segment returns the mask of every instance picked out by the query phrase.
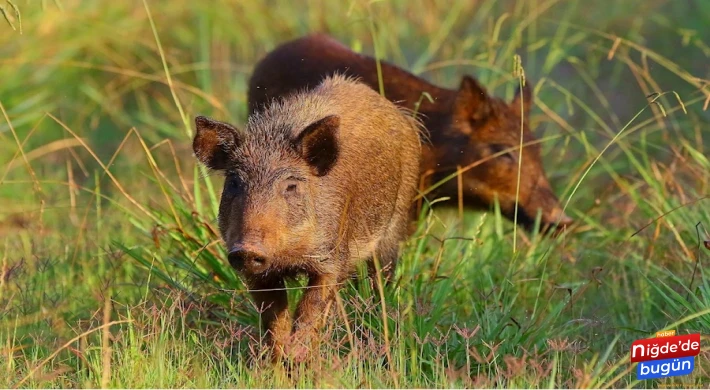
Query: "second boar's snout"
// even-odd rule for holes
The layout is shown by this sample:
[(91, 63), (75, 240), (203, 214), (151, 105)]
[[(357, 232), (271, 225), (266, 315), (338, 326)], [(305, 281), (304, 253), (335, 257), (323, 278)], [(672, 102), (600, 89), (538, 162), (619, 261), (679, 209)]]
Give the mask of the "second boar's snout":
[(558, 208), (554, 210), (547, 223), (543, 223), (541, 227), (544, 233), (550, 233), (554, 236), (558, 235), (565, 230), (570, 228), (574, 221), (571, 217), (567, 216), (561, 209)]
[(234, 244), (228, 255), (228, 260), (230, 264), (235, 270), (255, 274), (260, 273), (268, 269), (269, 262), (266, 256), (257, 248), (252, 247), (239, 244)]

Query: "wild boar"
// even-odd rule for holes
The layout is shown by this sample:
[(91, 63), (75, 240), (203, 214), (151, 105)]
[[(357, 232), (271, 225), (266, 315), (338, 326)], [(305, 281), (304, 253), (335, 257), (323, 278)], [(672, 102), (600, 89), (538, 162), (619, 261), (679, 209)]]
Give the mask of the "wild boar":
[[(457, 167), (464, 168), (483, 159), (490, 159), (464, 172), (461, 179), (462, 202), (465, 207), (478, 209), (489, 208), (497, 196), (503, 215), (514, 221), (516, 198), (518, 199), (518, 223), (528, 228), (532, 228), (539, 209), (544, 230), (559, 222), (558, 228), (572, 223), (572, 219), (564, 214), (546, 176), (540, 154), (540, 147), (529, 128), (528, 121), (532, 100), (530, 83), (524, 87), (522, 95), (518, 93), (511, 103), (489, 95), (484, 87), (472, 77), (464, 76), (457, 91), (441, 88), (394, 65), (381, 61), (381, 71), (385, 96), (391, 101), (402, 107), (414, 109), (417, 102), (422, 101), (419, 110), (430, 138), (430, 143), (425, 143), (420, 171), (422, 184), (425, 188), (457, 172)], [(249, 112), (255, 113), (271, 101), (294, 91), (315, 86), (326, 76), (337, 72), (361, 78), (364, 83), (379, 92), (378, 70), (375, 59), (352, 51), (337, 41), (324, 34), (313, 34), (283, 44), (272, 51), (256, 64), (249, 82), (248, 97)], [(435, 196), (449, 197), (454, 201), (459, 200), (459, 183), (453, 178), (433, 192)], [(519, 156), (521, 121), (522, 120), (524, 144), (534, 143), (525, 147)], [(516, 197), (519, 158), (522, 158), (519, 193)], [(424, 91), (433, 97), (433, 103), (421, 98)]]
[[(392, 269), (398, 257), (400, 244), (406, 237), (409, 210), (415, 196), (421, 156), (420, 127), (412, 117), (365, 85), (350, 78), (334, 75), (327, 78), (310, 91), (293, 94), (250, 116), (245, 130), (241, 131), (229, 124), (199, 116), (195, 120), (197, 132), (193, 141), (193, 149), (198, 160), (210, 169), (223, 172), (225, 179), (218, 215), (219, 230), (228, 251), (228, 261), (244, 278), (257, 306), (263, 308), (262, 320), (276, 360), (281, 359), (291, 333), (294, 339), (307, 342), (319, 327), (339, 285), (352, 276), (358, 263), (378, 259), (383, 268)], [(308, 285), (298, 306), (293, 324), (287, 306), (287, 293), (284, 289), (284, 278), (307, 275)]]

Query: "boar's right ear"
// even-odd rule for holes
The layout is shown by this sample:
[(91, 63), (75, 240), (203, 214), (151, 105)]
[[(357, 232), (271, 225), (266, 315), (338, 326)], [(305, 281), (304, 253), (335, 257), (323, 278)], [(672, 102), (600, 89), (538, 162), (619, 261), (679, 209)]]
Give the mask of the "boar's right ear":
[(193, 143), (193, 150), (198, 160), (207, 167), (214, 170), (225, 170), (229, 159), (228, 148), (234, 144), (238, 135), (238, 130), (234, 127), (226, 123), (213, 120), (203, 116), (195, 117), (196, 133)]
[(484, 86), (471, 76), (465, 75), (462, 79), (456, 98), (455, 105), (455, 109), (458, 114), (475, 122), (479, 122), (487, 119), (492, 114), (491, 100)]
[(337, 134), (340, 124), (340, 118), (335, 115), (330, 115), (315, 122), (306, 127), (297, 137), (294, 141), (294, 146), (298, 153), (304, 158), (311, 168), (312, 173), (316, 176), (322, 176), (327, 174), (334, 165), (338, 157), (339, 149)]

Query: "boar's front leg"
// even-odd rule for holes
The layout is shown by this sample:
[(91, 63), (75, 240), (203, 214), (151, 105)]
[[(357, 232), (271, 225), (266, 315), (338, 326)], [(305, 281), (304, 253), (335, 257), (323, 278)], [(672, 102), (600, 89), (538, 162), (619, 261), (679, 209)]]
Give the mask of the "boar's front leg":
[(292, 325), (288, 307), (287, 293), (283, 279), (260, 280), (250, 280), (249, 285), (254, 302), (261, 314), (262, 326), (266, 334), (266, 341), (272, 348), (272, 360), (276, 362), (280, 361), (284, 353), (284, 348), (290, 336)]
[[(321, 274), (310, 276), (308, 285), (297, 308), (295, 318), (293, 339), (296, 347), (301, 350), (305, 349), (305, 355), (310, 355), (316, 347), (317, 336), (329, 311), (338, 290), (340, 278), (334, 274)], [(295, 355), (302, 355), (295, 351)]]

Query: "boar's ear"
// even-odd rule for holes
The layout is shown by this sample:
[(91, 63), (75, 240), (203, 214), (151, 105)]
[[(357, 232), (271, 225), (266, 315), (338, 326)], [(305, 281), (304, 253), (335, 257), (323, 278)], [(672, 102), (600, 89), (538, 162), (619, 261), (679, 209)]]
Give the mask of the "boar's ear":
[(511, 103), (511, 108), (516, 112), (521, 112), (521, 98), (522, 100), (522, 112), (524, 117), (527, 118), (531, 109), (533, 96), (532, 95), (532, 87), (529, 81), (526, 81), (522, 89), (522, 95), (519, 86), (517, 87), (517, 91), (514, 98)]
[(455, 109), (458, 115), (462, 115), (475, 122), (483, 121), (491, 115), (492, 108), (490, 98), (485, 88), (476, 80), (472, 77), (466, 75), (462, 79), (455, 103)]
[(327, 174), (334, 165), (338, 157), (339, 149), (337, 134), (340, 124), (340, 118), (335, 115), (330, 115), (315, 122), (306, 127), (298, 136), (294, 142), (294, 147), (310, 166), (312, 173), (316, 176), (322, 176)]
[(214, 170), (224, 170), (227, 165), (229, 157), (228, 148), (234, 145), (238, 136), (238, 130), (234, 127), (226, 123), (213, 120), (209, 118), (201, 116), (195, 117), (196, 130), (196, 134), (193, 141), (193, 150), (198, 160), (207, 167)]

